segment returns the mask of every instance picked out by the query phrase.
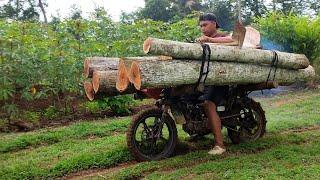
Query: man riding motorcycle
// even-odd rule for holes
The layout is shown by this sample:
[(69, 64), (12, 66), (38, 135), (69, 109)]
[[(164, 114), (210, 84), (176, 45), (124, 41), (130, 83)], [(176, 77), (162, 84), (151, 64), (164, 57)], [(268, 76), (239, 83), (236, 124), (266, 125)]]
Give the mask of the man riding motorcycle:
[[(204, 109), (210, 123), (212, 132), (215, 140), (215, 144), (213, 148), (208, 153), (212, 155), (218, 155), (224, 153), (226, 150), (224, 146), (223, 141), (221, 129), (221, 121), (218, 114), (216, 110), (217, 106), (222, 100), (228, 90), (228, 86), (223, 86), (217, 87), (212, 86), (205, 87), (204, 95), (199, 98), (204, 101)], [(235, 41), (231, 37), (226, 34), (218, 32), (217, 29), (220, 27), (218, 23), (215, 15), (211, 13), (207, 13), (199, 16), (199, 25), (203, 34), (203, 35), (196, 40), (197, 42), (204, 43), (227, 43)]]

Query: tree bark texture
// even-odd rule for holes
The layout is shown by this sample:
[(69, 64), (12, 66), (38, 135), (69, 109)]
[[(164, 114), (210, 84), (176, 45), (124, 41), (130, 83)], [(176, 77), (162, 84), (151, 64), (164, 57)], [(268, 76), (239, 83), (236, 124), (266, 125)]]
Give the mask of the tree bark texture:
[[(158, 62), (148, 61), (133, 63), (131, 73), (137, 73), (129, 75), (137, 78), (131, 82), (135, 85), (136, 89), (174, 87), (181, 85), (194, 84), (198, 81), (200, 68), (201, 68), (201, 62), (192, 60), (173, 60), (171, 61), (156, 61)], [(266, 65), (260, 65), (229, 62), (221, 62), (211, 61), (209, 64), (209, 73), (206, 80), (206, 85), (221, 85), (244, 84), (252, 84), (266, 82), (271, 67)], [(312, 66), (309, 66), (305, 69), (293, 70), (277, 68), (275, 79), (280, 85), (293, 83), (297, 81), (305, 81), (314, 78), (315, 74), (314, 70)], [(273, 80), (274, 68), (272, 69), (269, 80)]]
[(83, 72), (85, 77), (88, 78), (92, 78), (93, 71), (101, 71), (114, 70), (118, 70), (119, 61), (122, 60), (127, 61), (138, 60), (171, 60), (172, 58), (173, 57), (165, 56), (145, 56), (143, 57), (125, 57), (121, 58), (115, 57), (87, 57), (84, 61), (84, 68)]
[(89, 57), (84, 60), (84, 68), (83, 72), (85, 77), (88, 78), (92, 78), (93, 72), (94, 71), (104, 71), (113, 70), (117, 70), (120, 58), (116, 58), (98, 57)]
[[(166, 40), (154, 38), (149, 38), (144, 42), (143, 49), (146, 54), (159, 55), (171, 56), (175, 59), (185, 59), (200, 60), (202, 59), (203, 51), (202, 46), (198, 43), (187, 43), (175, 41)], [(260, 64), (266, 64), (271, 65), (275, 57), (275, 53), (269, 50), (251, 49), (240, 49), (237, 47), (209, 44), (211, 51), (211, 60), (216, 61), (239, 62), (245, 63)], [(282, 52), (277, 51), (276, 53), (278, 57), (278, 67), (290, 69), (303, 69), (309, 67), (309, 61), (306, 56), (302, 54), (298, 54)]]

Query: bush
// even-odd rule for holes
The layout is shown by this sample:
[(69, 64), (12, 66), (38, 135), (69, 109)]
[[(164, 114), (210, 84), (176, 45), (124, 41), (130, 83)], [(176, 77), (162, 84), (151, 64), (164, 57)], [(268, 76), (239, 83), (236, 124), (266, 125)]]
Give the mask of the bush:
[(268, 39), (273, 40), (280, 44), (284, 46), (288, 46), (296, 53), (302, 53), (306, 55), (309, 59), (312, 64), (318, 64), (314, 61), (319, 61), (320, 59), (320, 14), (317, 18), (304, 17), (296, 15), (286, 15), (279, 13), (271, 13), (266, 17), (262, 17), (257, 19), (257, 23), (263, 36), (267, 37)]
[(50, 106), (44, 110), (43, 115), (45, 119), (51, 120), (56, 119), (59, 115), (59, 113), (57, 109), (53, 106)]

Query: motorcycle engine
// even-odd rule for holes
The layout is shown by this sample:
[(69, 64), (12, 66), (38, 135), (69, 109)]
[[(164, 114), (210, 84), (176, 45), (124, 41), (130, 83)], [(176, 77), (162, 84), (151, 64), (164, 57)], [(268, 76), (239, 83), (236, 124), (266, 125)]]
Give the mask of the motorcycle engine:
[(187, 103), (185, 104), (184, 105), (184, 109), (183, 113), (185, 117), (186, 122), (187, 123), (183, 124), (183, 130), (189, 134), (190, 135), (205, 135), (210, 133), (211, 132), (208, 125), (208, 119), (205, 115), (202, 105), (191, 103)]

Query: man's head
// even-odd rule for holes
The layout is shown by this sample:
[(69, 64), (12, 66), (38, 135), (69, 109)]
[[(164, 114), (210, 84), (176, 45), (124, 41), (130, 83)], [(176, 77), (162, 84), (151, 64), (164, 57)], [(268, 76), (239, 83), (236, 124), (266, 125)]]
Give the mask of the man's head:
[(202, 33), (206, 36), (210, 36), (216, 33), (217, 28), (219, 28), (220, 27), (218, 23), (217, 24), (217, 19), (215, 15), (212, 13), (207, 13), (200, 15), (199, 19), (199, 23)]

